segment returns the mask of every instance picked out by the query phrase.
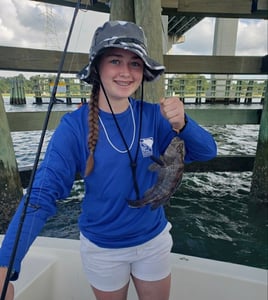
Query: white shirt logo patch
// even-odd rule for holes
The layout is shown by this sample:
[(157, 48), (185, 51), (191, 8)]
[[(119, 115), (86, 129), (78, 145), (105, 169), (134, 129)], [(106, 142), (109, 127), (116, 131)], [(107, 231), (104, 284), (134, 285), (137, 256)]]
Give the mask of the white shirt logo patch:
[(149, 138), (144, 138), (140, 139), (140, 145), (143, 157), (148, 157), (152, 155), (153, 153), (153, 137), (147, 137)]

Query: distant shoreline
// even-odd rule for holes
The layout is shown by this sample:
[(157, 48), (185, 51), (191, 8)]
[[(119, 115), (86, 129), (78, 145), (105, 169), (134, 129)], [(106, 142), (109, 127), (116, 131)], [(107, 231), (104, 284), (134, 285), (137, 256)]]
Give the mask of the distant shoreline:
[[(10, 93), (2, 93), (0, 94), (4, 97), (10, 97)], [(32, 94), (25, 94), (25, 97), (35, 97), (34, 93)]]

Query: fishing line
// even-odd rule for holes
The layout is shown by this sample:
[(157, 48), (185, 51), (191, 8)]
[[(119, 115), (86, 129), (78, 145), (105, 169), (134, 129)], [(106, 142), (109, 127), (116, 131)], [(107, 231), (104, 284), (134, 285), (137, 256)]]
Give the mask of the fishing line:
[(53, 106), (57, 101), (56, 97), (57, 89), (62, 71), (66, 55), (69, 43), (75, 22), (80, 6), (82, 0), (78, 0), (73, 16), (71, 24), (63, 52), (57, 74), (51, 94), (48, 108), (44, 122), (39, 143), (38, 148), (35, 159), (29, 182), (29, 186), (26, 193), (24, 201), (24, 205), (19, 222), (13, 247), (10, 259), (6, 276), (2, 291), (0, 300), (5, 300), (6, 295), (8, 286), (13, 269), (15, 259), (24, 222), (27, 211), (27, 207), (28, 207), (33, 184), (34, 179), (35, 175), (38, 165), (45, 136), (47, 129), (50, 116)]

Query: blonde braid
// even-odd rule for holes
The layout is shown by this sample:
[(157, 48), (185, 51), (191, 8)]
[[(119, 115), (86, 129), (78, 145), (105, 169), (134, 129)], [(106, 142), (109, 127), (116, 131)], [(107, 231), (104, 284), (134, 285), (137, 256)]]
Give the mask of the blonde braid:
[(85, 176), (87, 176), (92, 172), (94, 165), (94, 154), (96, 146), (98, 140), (99, 130), (99, 125), (98, 112), (99, 114), (98, 100), (100, 85), (96, 80), (93, 84), (92, 91), (89, 103), (89, 114), (88, 118), (89, 130), (88, 143), (88, 147), (90, 152), (86, 165)]

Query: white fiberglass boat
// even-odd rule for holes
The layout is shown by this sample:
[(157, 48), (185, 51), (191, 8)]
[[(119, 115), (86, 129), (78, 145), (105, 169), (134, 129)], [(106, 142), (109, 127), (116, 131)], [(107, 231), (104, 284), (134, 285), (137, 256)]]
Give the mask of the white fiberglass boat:
[[(84, 275), (81, 265), (79, 249), (80, 241), (76, 240), (54, 238), (38, 237), (23, 262), (20, 278), (15, 283), (15, 300), (91, 300), (95, 299), (88, 283)], [(200, 258), (177, 254), (172, 254), (172, 287), (170, 300), (267, 300), (267, 270), (229, 263)], [(138, 300), (132, 283), (130, 286), (128, 300)], [(0, 236), (0, 244), (3, 237), (4, 236)]]

